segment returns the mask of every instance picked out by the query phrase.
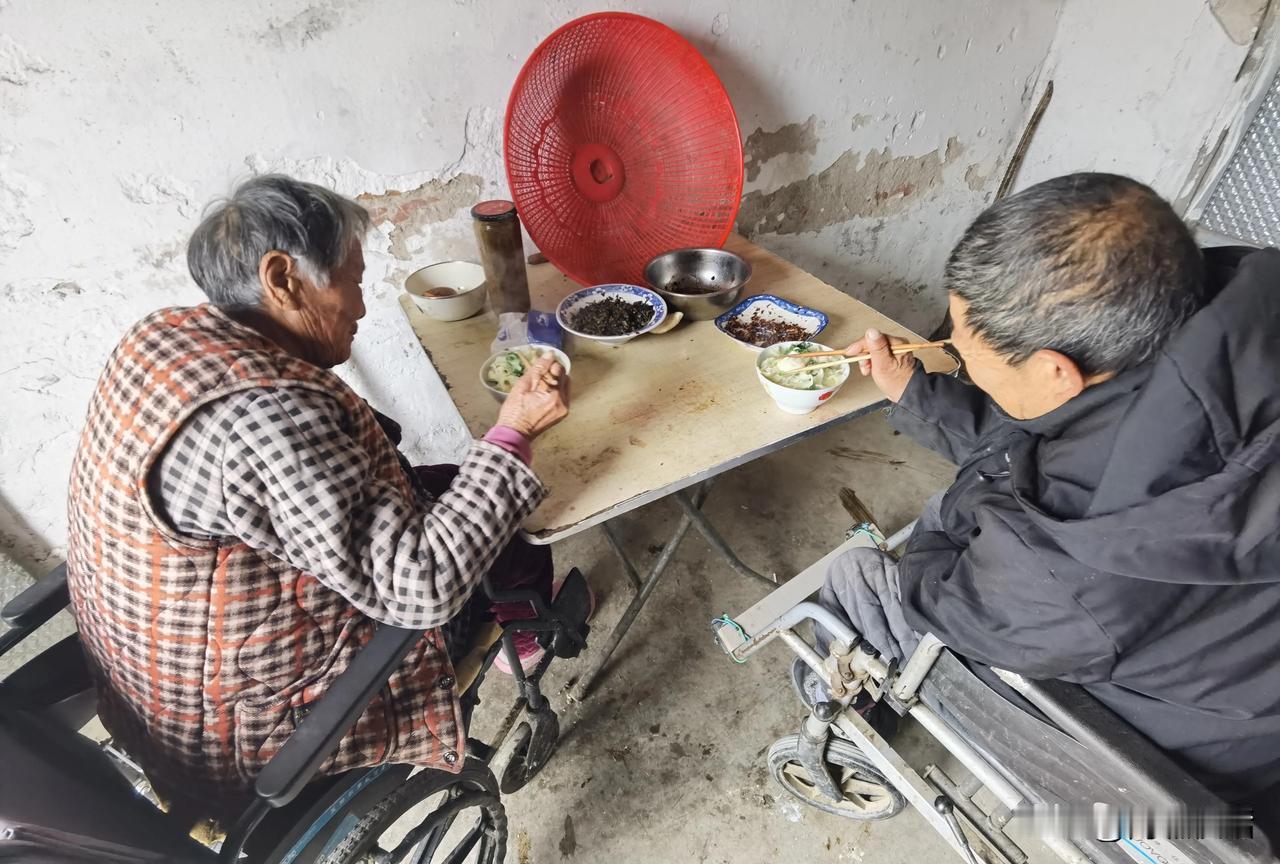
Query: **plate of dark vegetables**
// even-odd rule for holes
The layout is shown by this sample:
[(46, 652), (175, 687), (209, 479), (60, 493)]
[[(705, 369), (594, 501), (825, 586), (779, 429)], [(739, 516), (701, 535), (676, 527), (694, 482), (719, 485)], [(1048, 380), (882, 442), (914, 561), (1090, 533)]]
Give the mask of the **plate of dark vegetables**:
[(722, 332), (743, 346), (755, 351), (780, 343), (811, 340), (829, 324), (827, 315), (818, 310), (792, 303), (770, 294), (762, 294), (748, 298), (715, 319), (715, 325)]
[(557, 310), (557, 319), (563, 329), (577, 336), (612, 345), (618, 345), (659, 326), (667, 316), (666, 302), (656, 292), (639, 286), (624, 284), (608, 284), (585, 288), (571, 294), (562, 301)]

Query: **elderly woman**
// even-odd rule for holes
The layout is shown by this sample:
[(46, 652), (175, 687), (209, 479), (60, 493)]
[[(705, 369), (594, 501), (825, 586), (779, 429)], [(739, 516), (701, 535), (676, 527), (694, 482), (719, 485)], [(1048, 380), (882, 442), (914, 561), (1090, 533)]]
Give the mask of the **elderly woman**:
[[(530, 467), (530, 442), (568, 414), (568, 381), (562, 367), (545, 359), (515, 385), (490, 433), (473, 444), (461, 466), (414, 472), (397, 452), (398, 427), (375, 412), (330, 369), (348, 359), (364, 307), (362, 242), (369, 218), (359, 205), (323, 188), (276, 175), (247, 181), (208, 214), (189, 242), (188, 268), (210, 303), (154, 312), (129, 330), (111, 356), (93, 396), (71, 476), (68, 573), (75, 618), (101, 693), (103, 722), (166, 790), (198, 789), (210, 800), (235, 800), (370, 635), (376, 621), (428, 631), (324, 768), (331, 772), (390, 760), (461, 770), (464, 736), (445, 625), (460, 616), (487, 570), (500, 586), (526, 585), (550, 592), (550, 555), (511, 538), (545, 493)], [(522, 645), (522, 661), (540, 650), (531, 642)]]

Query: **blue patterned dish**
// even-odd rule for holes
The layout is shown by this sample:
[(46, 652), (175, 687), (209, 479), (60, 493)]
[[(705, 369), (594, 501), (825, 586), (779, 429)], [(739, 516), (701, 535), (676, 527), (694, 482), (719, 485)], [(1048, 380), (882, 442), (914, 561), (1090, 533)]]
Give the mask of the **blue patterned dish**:
[[(604, 284), (581, 289), (567, 296), (559, 305), (556, 312), (556, 319), (564, 330), (577, 336), (610, 345), (619, 345), (654, 329), (666, 319), (667, 307), (662, 297), (650, 289), (628, 284)], [(627, 302), (638, 302), (647, 304), (653, 311), (653, 316), (647, 325), (633, 333), (617, 336), (597, 336), (580, 332), (572, 327), (572, 319), (577, 312), (590, 303), (607, 297), (617, 297)]]
[(814, 339), (830, 322), (826, 314), (813, 308), (798, 305), (769, 294), (762, 294), (748, 298), (715, 319), (716, 328), (739, 344), (753, 351), (759, 351), (768, 346), (755, 345), (730, 335), (726, 329), (728, 324), (736, 319), (745, 321), (758, 314), (761, 319), (797, 325), (804, 329), (807, 339)]

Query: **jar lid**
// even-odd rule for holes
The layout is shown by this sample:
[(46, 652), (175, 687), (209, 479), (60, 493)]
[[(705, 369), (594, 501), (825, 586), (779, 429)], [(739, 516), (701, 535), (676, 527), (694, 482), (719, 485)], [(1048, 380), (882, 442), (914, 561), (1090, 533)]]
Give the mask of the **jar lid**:
[(490, 200), (478, 203), (471, 210), (472, 217), (481, 221), (500, 221), (515, 218), (516, 210), (514, 203), (507, 200)]

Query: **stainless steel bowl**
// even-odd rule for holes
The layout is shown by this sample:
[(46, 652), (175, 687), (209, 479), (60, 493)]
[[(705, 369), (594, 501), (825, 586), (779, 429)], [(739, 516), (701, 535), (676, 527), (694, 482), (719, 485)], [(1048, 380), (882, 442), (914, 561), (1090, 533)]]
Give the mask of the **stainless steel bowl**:
[[(751, 276), (751, 267), (743, 258), (731, 252), (712, 248), (685, 248), (671, 251), (655, 257), (645, 266), (645, 280), (672, 308), (680, 310), (689, 320), (708, 320), (714, 318), (735, 304)], [(714, 290), (706, 293), (691, 293), (667, 288), (674, 282), (678, 283), (685, 280), (695, 281)], [(671, 287), (681, 288), (686, 286), (677, 284)]]

